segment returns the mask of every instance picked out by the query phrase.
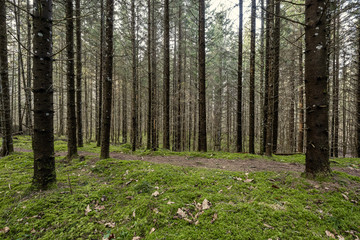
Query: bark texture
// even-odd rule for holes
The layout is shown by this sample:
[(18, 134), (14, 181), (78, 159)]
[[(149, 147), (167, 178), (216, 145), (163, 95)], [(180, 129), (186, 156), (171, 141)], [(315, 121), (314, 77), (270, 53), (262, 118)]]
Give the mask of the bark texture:
[(328, 103), (328, 80), (327, 59), (328, 55), (327, 50), (327, 24), (325, 11), (327, 11), (326, 0), (307, 0), (306, 3), (305, 17), (306, 21), (305, 36), (306, 49), (305, 56), (305, 79), (306, 103), (307, 107), (306, 112), (307, 138), (306, 167), (305, 171), (308, 176), (325, 175), (330, 173), (329, 151), (328, 116), (328, 112), (329, 108)]
[(52, 64), (53, 60), (52, 55), (52, 0), (34, 0), (33, 27), (33, 46), (34, 50), (33, 65), (33, 80), (34, 108), (34, 130), (33, 141), (34, 163), (34, 168), (33, 185), (37, 188), (43, 190), (47, 189), (50, 185), (56, 181), (54, 147), (53, 118), (54, 113), (53, 106), (53, 92), (52, 69)]

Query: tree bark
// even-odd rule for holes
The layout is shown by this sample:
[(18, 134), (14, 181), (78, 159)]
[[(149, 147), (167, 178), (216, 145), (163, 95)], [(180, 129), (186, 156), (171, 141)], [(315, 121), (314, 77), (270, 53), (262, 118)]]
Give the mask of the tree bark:
[(135, 0), (132, 0), (131, 3), (131, 31), (132, 53), (132, 102), (131, 131), (131, 135), (132, 151), (135, 151), (138, 143), (138, 98), (139, 100), (138, 91), (138, 83), (136, 73), (136, 47), (135, 18), (136, 18), (135, 13)]
[(237, 133), (236, 148), (237, 152), (241, 152), (243, 151), (242, 140), (242, 77), (243, 73), (242, 72), (243, 58), (242, 54), (243, 50), (243, 0), (239, 0), (239, 26), (238, 47), (238, 72), (237, 93)]
[(98, 108), (98, 121), (96, 139), (97, 137), (97, 144), (98, 148), (100, 146), (101, 138), (101, 132), (102, 122), (101, 124), (102, 116), (102, 108), (103, 102), (102, 104), (103, 98), (103, 78), (104, 58), (103, 54), (104, 48), (104, 0), (100, 0), (101, 5), (100, 10), (101, 14), (100, 31), (100, 53), (99, 80), (99, 86), (98, 101), (99, 99)]
[(330, 173), (329, 150), (328, 119), (328, 90), (327, 51), (327, 14), (323, 11), (327, 11), (326, 0), (306, 0), (305, 18), (306, 22), (305, 35), (306, 50), (305, 59), (305, 79), (306, 103), (307, 107), (306, 114), (307, 138), (306, 167), (305, 171), (308, 176), (313, 177), (319, 175), (327, 175)]
[(1, 108), (2, 112), (1, 116), (2, 120), (1, 124), (2, 130), (3, 139), (2, 144), (0, 155), (2, 156), (6, 156), (14, 151), (13, 147), (12, 132), (12, 123), (10, 109), (10, 92), (9, 87), (8, 64), (7, 37), (6, 8), (5, 0), (0, 0), (0, 66), (1, 88)]
[[(53, 92), (52, 69), (52, 8), (53, 4), (52, 0), (34, 0), (33, 27), (34, 34), (33, 41), (34, 52), (33, 63), (33, 74), (34, 112), (34, 132), (33, 141), (34, 163), (34, 167), (33, 186), (41, 190), (45, 190), (53, 184), (56, 180), (54, 148), (53, 117), (54, 113), (53, 104)], [(1, 3), (6, 2), (2, 0)]]
[(77, 46), (76, 55), (76, 106), (77, 111), (76, 115), (77, 125), (77, 143), (79, 147), (83, 147), (83, 142), (82, 115), (82, 91), (81, 87), (82, 79), (82, 49), (81, 28), (81, 17), (80, 0), (76, 0), (76, 48)]
[[(304, 107), (304, 84), (303, 63), (303, 42), (301, 37), (300, 41), (299, 56), (299, 87), (298, 106), (299, 110), (299, 114), (298, 135), (298, 142), (297, 146), (298, 146), (297, 150), (300, 154), (304, 152), (304, 112), (305, 114)], [(302, 36), (302, 31), (300, 33)]]
[(74, 37), (73, 30), (74, 32), (73, 11), (73, 0), (66, 0), (66, 32), (67, 66), (67, 124), (68, 146), (68, 151), (67, 156), (69, 160), (77, 156), (76, 126), (75, 97), (75, 86), (74, 63)]
[(256, 1), (252, 0), (251, 13), (251, 44), (250, 49), (251, 47), (250, 54), (250, 83), (249, 114), (249, 153), (255, 154), (255, 50), (256, 18)]
[(106, 0), (105, 37), (105, 57), (103, 89), (103, 111), (102, 115), (101, 138), (101, 151), (100, 158), (103, 159), (109, 158), (110, 138), (111, 117), (112, 103), (112, 98), (113, 66), (113, 34), (114, 12), (114, 0)]
[(199, 123), (198, 146), (198, 150), (203, 152), (207, 152), (207, 144), (206, 113), (206, 76), (205, 61), (206, 63), (205, 42), (205, 0), (199, 0), (199, 35), (198, 44), (199, 50), (198, 48), (199, 53), (198, 57), (199, 77)]
[(163, 148), (170, 149), (170, 30), (169, 7), (169, 0), (164, 0), (164, 60), (163, 77), (164, 81), (163, 98), (164, 102), (163, 107)]

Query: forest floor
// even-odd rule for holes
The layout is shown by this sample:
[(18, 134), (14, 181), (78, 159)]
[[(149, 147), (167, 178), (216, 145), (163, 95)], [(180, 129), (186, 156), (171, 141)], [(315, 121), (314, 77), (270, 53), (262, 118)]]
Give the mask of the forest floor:
[(62, 140), (55, 141), (57, 182), (53, 189), (42, 192), (34, 192), (31, 188), (31, 179), (33, 172), (33, 154), (31, 150), (31, 139), (25, 136), (15, 139), (16, 152), (8, 157), (0, 158), (0, 225), (0, 239), (127, 239), (131, 240), (146, 239), (350, 239), (360, 239), (360, 179), (359, 175), (360, 159), (350, 159), (340, 158), (331, 160), (333, 175), (325, 179), (311, 180), (301, 177), (304, 167), (304, 155), (263, 157), (256, 155), (219, 152), (200, 153), (196, 152), (183, 152), (179, 153), (162, 150), (155, 152), (139, 150), (132, 154), (127, 145), (111, 146), (111, 158), (103, 160), (98, 159), (99, 149), (94, 143), (86, 144), (78, 153), (84, 157), (73, 159), (71, 163), (65, 161), (66, 142)]

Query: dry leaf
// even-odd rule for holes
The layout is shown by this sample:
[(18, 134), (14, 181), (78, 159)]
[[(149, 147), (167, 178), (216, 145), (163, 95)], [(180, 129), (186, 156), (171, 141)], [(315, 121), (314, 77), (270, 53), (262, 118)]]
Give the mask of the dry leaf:
[(274, 229), (274, 227), (265, 223), (263, 224), (266, 228), (273, 229)]
[(177, 213), (181, 218), (186, 218), (187, 216), (187, 215), (182, 209), (178, 208)]
[(210, 209), (211, 203), (206, 199), (205, 198), (202, 204), (202, 208), (203, 210)]
[(246, 183), (250, 183), (254, 180), (252, 179), (247, 179), (243, 181)]
[(335, 235), (329, 231), (327, 229), (325, 232), (328, 237), (335, 239)]
[(168, 201), (167, 204), (170, 205), (175, 203), (176, 202)]
[(142, 238), (138, 236), (135, 237), (134, 236), (132, 240), (140, 240)]
[(131, 200), (135, 197), (132, 196), (127, 196), (126, 199)]
[(88, 204), (85, 210), (85, 215), (87, 216), (89, 212), (91, 212), (92, 211), (89, 205)]
[(211, 224), (215, 222), (215, 221), (218, 217), (217, 213), (216, 212), (213, 216), (213, 219), (211, 220)]
[(115, 222), (111, 222), (109, 223), (105, 223), (105, 227), (107, 227), (114, 228), (115, 226)]
[(157, 215), (159, 212), (160, 211), (156, 208), (154, 208), (153, 210)]
[(152, 192), (152, 196), (156, 197), (160, 195), (161, 194), (157, 191), (156, 190), (153, 194)]
[(348, 201), (349, 199), (347, 195), (343, 194), (341, 195), (345, 198), (344, 199)]
[(152, 228), (149, 233), (150, 234), (151, 234), (157, 229), (153, 228)]
[(97, 205), (95, 206), (95, 210), (104, 210), (105, 208), (105, 206)]
[(6, 233), (10, 231), (9, 227), (5, 227), (2, 229), (0, 229), (0, 233)]
[(136, 215), (136, 211), (135, 213), (136, 210), (134, 210), (132, 214), (132, 215), (135, 219)]
[(36, 231), (37, 230), (33, 229), (31, 231), (32, 234), (36, 233)]
[(224, 191), (222, 189), (218, 191), (218, 193), (222, 193)]
[(340, 240), (345, 240), (345, 238), (343, 236), (339, 235), (336, 237)]
[(184, 220), (190, 223), (193, 223), (193, 221), (187, 218), (184, 218)]
[(227, 187), (228, 191), (229, 190), (232, 188), (232, 184), (231, 186)]
[(242, 181), (242, 178), (238, 177), (233, 178), (238, 181)]

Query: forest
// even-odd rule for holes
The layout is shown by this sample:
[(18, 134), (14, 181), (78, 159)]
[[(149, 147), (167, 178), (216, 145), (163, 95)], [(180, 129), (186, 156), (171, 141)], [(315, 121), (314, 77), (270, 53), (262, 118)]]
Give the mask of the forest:
[(334, 239), (360, 239), (360, 2), (356, 0), (184, 0), (0, 0), (0, 134), (2, 138), (0, 156), (0, 239)]

